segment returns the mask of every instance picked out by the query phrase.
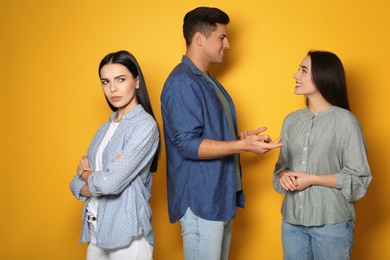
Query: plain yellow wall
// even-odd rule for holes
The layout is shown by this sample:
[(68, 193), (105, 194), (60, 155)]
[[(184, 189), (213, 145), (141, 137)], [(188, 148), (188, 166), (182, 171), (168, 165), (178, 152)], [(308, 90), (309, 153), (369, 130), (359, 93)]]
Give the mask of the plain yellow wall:
[[(388, 173), (390, 120), (389, 49), (390, 4), (388, 0), (367, 1), (359, 0), (302, 1), (292, 0), (276, 1), (254, 0), (235, 1), (211, 0), (185, 1), (181, 0), (101, 1), (4, 0), (0, 2), (0, 55), (1, 103), (0, 151), (1, 169), (0, 258), (9, 260), (32, 259), (84, 259), (86, 244), (78, 244), (82, 204), (72, 196), (69, 188), (78, 160), (85, 152), (92, 137), (100, 124), (107, 120), (110, 113), (100, 88), (97, 71), (101, 58), (109, 52), (127, 49), (137, 57), (143, 69), (152, 101), (159, 123), (162, 128), (159, 98), (163, 84), (170, 71), (180, 60), (185, 48), (181, 28), (184, 14), (195, 7), (203, 5), (219, 7), (230, 15), (231, 21), (227, 28), (231, 46), (222, 65), (211, 66), (210, 70), (229, 91), (235, 102), (238, 114), (240, 130), (250, 130), (262, 125), (268, 126), (270, 135), (275, 138), (279, 135), (283, 119), (290, 112), (304, 106), (303, 97), (293, 95), (294, 81), (292, 77), (305, 54), (312, 48), (333, 51), (342, 59), (347, 73), (350, 103), (364, 130), (374, 179), (366, 197), (357, 203), (357, 221), (353, 259), (390, 259), (390, 202), (387, 190), (390, 177)], [(278, 151), (273, 151), (262, 158), (244, 153), (242, 160), (246, 198), (246, 209), (239, 209), (235, 220), (231, 248), (230, 259), (281, 259), (280, 210), (282, 196), (273, 191), (271, 184), (272, 174)], [(183, 259), (179, 224), (172, 225), (168, 222), (165, 173), (165, 152), (163, 148), (159, 171), (155, 174), (151, 204), (153, 209), (156, 246), (154, 259)]]

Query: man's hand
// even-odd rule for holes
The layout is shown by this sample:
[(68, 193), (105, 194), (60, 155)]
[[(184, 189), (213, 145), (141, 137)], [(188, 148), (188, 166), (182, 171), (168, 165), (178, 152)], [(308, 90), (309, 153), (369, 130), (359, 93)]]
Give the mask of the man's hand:
[(268, 134), (258, 135), (268, 129), (265, 127), (261, 127), (257, 129), (252, 131), (245, 131), (240, 133), (240, 137), (238, 140), (224, 141), (208, 139), (203, 139), (199, 147), (198, 154), (198, 159), (203, 160), (214, 159), (241, 153), (247, 152), (251, 152), (256, 154), (263, 155), (273, 149), (282, 147), (285, 144), (281, 143), (282, 137), (280, 137), (273, 142), (271, 138)]
[(240, 140), (244, 141), (245, 143), (246, 151), (249, 151), (258, 154), (263, 155), (267, 153), (269, 151), (273, 149), (282, 147), (285, 144), (281, 143), (282, 137), (280, 137), (274, 141), (272, 141), (271, 137), (267, 134), (258, 135), (261, 133), (267, 130), (267, 128), (265, 127), (261, 127), (257, 129), (250, 131), (244, 131), (240, 133)]
[(239, 139), (244, 139), (248, 136), (253, 135), (257, 135), (267, 130), (267, 127), (262, 126), (264, 127), (259, 127), (258, 129), (250, 131), (244, 131), (240, 133), (240, 135)]

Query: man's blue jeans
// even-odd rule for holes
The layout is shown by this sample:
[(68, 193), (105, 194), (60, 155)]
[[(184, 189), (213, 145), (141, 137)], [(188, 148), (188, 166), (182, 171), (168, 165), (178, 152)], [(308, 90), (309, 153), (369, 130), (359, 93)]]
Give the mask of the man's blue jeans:
[(354, 223), (351, 221), (346, 221), (335, 224), (332, 224), (320, 226), (302, 226), (290, 224), (283, 219), (282, 224), (282, 239), (284, 260), (334, 260), (349, 260), (353, 244)]
[(179, 221), (182, 227), (182, 234), (184, 249), (184, 260), (226, 260), (228, 259), (230, 243), (232, 231), (232, 221), (212, 221), (203, 219), (197, 216), (188, 208), (184, 216)]

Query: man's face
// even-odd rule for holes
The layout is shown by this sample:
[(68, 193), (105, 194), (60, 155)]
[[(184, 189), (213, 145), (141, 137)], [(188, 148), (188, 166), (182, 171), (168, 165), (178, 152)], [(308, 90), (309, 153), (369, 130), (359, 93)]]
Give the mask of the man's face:
[(210, 37), (206, 38), (205, 36), (202, 37), (203, 43), (203, 50), (204, 58), (210, 63), (221, 63), (223, 60), (224, 52), (231, 47), (227, 38), (226, 27), (226, 25), (216, 23), (216, 30), (211, 33)]

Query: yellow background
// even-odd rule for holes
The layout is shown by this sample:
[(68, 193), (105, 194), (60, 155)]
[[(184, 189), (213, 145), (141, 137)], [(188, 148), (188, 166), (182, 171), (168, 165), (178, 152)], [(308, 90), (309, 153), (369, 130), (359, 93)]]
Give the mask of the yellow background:
[[(158, 122), (162, 128), (159, 98), (164, 81), (186, 50), (181, 27), (184, 14), (195, 7), (203, 5), (219, 7), (230, 15), (231, 21), (227, 28), (231, 46), (222, 65), (211, 66), (210, 70), (229, 91), (235, 102), (241, 130), (250, 130), (265, 124), (269, 128), (268, 133), (274, 138), (278, 137), (284, 116), (304, 105), (303, 97), (294, 95), (294, 75), (301, 60), (310, 48), (334, 51), (343, 61), (347, 74), (351, 107), (363, 127), (367, 143), (370, 164), (374, 177), (366, 197), (357, 203), (357, 225), (352, 259), (390, 259), (390, 203), (388, 189), (390, 178), (388, 173), (390, 120), (389, 49), (390, 4), (388, 0), (367, 1), (359, 0), (300, 1), (230, 0), (182, 0), (102, 1), (2, 0), (0, 4), (0, 46), (1, 110), (0, 151), (1, 168), (0, 259), (19, 259), (84, 259), (86, 245), (77, 243), (80, 231), (82, 203), (75, 200), (68, 188), (78, 161), (85, 152), (98, 126), (107, 120), (110, 112), (103, 96), (97, 74), (98, 62), (109, 52), (127, 49), (137, 57), (143, 69)], [(247, 202), (246, 209), (238, 211), (233, 230), (230, 259), (282, 259), (280, 233), (280, 209), (282, 197), (271, 188), (272, 174), (278, 151), (273, 151), (262, 157), (246, 154), (241, 157)], [(155, 230), (155, 259), (183, 259), (179, 224), (172, 225), (168, 222), (165, 173), (165, 152), (163, 148), (158, 172), (154, 176), (151, 205), (154, 213), (153, 223)]]

